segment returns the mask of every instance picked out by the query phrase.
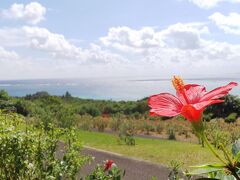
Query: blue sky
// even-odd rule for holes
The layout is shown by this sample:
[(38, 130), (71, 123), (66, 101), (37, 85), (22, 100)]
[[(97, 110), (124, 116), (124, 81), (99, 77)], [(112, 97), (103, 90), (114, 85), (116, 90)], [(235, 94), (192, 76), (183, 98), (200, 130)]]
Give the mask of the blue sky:
[(166, 78), (176, 74), (186, 77), (239, 77), (240, 73), (240, 11), (240, 0), (170, 0), (166, 1), (146, 0), (124, 0), (120, 1), (106, 0), (71, 1), (63, 0), (59, 1), (55, 0), (49, 1), (45, 0), (37, 1), (9, 1), (0, 2), (0, 79), (19, 79), (52, 78), (111, 77), (136, 77), (147, 78), (151, 77)]

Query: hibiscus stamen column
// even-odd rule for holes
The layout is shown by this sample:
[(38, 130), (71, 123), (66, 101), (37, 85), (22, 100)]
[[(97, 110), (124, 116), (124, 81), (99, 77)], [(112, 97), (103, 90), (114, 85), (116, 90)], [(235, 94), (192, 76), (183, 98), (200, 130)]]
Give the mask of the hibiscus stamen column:
[(183, 79), (179, 76), (174, 76), (172, 80), (172, 83), (177, 92), (182, 94), (187, 104), (189, 104), (189, 101), (187, 97), (185, 92), (184, 83)]

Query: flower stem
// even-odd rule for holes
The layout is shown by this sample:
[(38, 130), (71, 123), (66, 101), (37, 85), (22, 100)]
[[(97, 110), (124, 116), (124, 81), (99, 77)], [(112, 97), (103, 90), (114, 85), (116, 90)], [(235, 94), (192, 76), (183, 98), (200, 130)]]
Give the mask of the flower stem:
[(240, 178), (236, 172), (235, 171), (234, 169), (233, 171), (231, 171), (233, 176), (237, 179), (235, 180), (240, 180)]
[(227, 170), (230, 170), (233, 176), (238, 180), (240, 180), (240, 178), (236, 172), (234, 165), (231, 158), (230, 157), (230, 156), (228, 152), (225, 147), (221, 144), (220, 146), (226, 157), (229, 162), (229, 164), (227, 168), (229, 169)]
[(202, 135), (204, 141), (210, 150), (220, 161), (226, 165), (228, 164), (219, 156), (219, 155), (214, 149), (208, 140), (204, 132)]
[(233, 167), (234, 166), (231, 158), (230, 157), (229, 153), (228, 152), (225, 147), (221, 144), (220, 143), (220, 148), (221, 148), (226, 157), (229, 162), (229, 164)]

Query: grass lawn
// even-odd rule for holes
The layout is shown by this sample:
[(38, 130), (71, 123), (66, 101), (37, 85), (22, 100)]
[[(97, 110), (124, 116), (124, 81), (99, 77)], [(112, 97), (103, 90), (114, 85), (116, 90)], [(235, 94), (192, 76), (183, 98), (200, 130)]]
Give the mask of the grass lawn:
[(117, 141), (117, 136), (109, 134), (102, 133), (96, 132), (78, 131), (77, 137), (84, 145), (96, 148), (113, 152), (121, 154), (125, 156), (146, 160), (156, 163), (159, 163), (165, 165), (169, 165), (171, 160), (177, 160), (184, 163), (183, 167), (188, 167), (194, 165), (206, 164), (209, 163), (218, 162), (217, 160), (211, 153), (207, 148), (203, 148), (197, 144), (193, 144), (185, 142), (181, 142), (175, 141), (154, 139), (136, 138), (136, 145), (134, 146), (123, 145), (119, 145)]

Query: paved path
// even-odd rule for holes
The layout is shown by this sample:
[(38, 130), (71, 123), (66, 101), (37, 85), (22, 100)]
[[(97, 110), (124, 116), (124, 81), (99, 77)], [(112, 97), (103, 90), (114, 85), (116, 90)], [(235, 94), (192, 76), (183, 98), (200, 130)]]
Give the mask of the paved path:
[(109, 159), (113, 160), (118, 166), (118, 167), (122, 169), (126, 169), (126, 173), (124, 179), (125, 180), (150, 180), (152, 176), (154, 176), (159, 180), (167, 180), (170, 170), (166, 167), (148, 162), (122, 156), (118, 154), (108, 152), (87, 147), (83, 149), (82, 153), (85, 154), (90, 155), (95, 157), (94, 163), (93, 161), (90, 165), (86, 165), (82, 168), (81, 172), (82, 176), (87, 174), (93, 170), (97, 163), (102, 164), (103, 161)]

